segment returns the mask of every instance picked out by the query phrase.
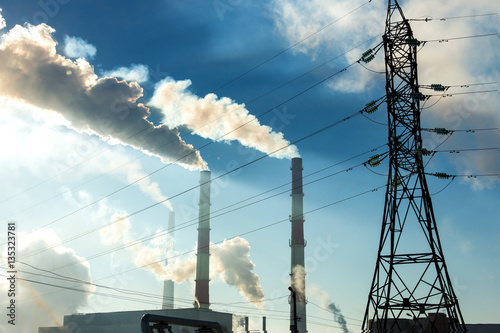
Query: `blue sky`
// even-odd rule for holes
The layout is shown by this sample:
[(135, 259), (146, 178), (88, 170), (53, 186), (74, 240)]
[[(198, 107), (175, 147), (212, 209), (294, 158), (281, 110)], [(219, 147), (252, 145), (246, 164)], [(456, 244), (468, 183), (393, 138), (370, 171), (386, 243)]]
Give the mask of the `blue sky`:
[[(122, 293), (80, 283), (68, 284), (37, 268), (110, 287), (161, 295), (163, 270), (154, 272), (137, 266), (168, 256), (176, 268), (184, 267), (186, 271), (175, 270), (177, 307), (190, 307), (193, 301), (193, 277), (189, 275), (196, 243), (197, 189), (200, 169), (209, 168), (216, 179), (212, 187), (212, 212), (280, 186), (284, 186), (238, 205), (270, 198), (212, 219), (211, 239), (218, 250), (233, 246), (241, 251), (234, 267), (223, 267), (212, 277), (211, 294), (212, 309), (250, 315), (252, 329), (260, 329), (260, 316), (268, 316), (268, 331), (288, 330), (289, 221), (290, 156), (302, 156), (305, 175), (331, 167), (303, 180), (307, 182), (331, 175), (305, 187), (304, 211), (330, 206), (306, 215), (305, 232), (309, 332), (342, 332), (332, 313), (324, 310), (332, 300), (342, 311), (351, 332), (359, 331), (374, 269), (383, 209), (387, 162), (371, 170), (361, 165), (372, 155), (384, 153), (387, 136), (385, 103), (369, 119), (359, 115), (228, 175), (223, 174), (361, 110), (366, 103), (384, 96), (383, 51), (366, 68), (356, 65), (302, 94), (309, 88), (358, 60), (363, 52), (381, 42), (387, 2), (274, 0), (268, 2), (240, 0), (192, 1), (101, 2), (56, 0), (2, 2), (0, 66), (1, 216), (0, 244), (6, 241), (6, 221), (17, 221), (19, 260), (36, 268), (19, 263), (19, 276), (45, 283), (73, 286), (85, 292), (75, 292), (36, 283), (21, 283), (18, 299), (21, 331), (32, 332), (34, 326), (52, 326), (61, 322), (63, 314), (160, 308), (162, 300), (135, 295), (124, 301)], [(449, 138), (424, 131), (424, 147), (440, 151), (427, 164), (428, 173), (442, 172), (458, 176), (452, 181), (427, 177), (448, 267), (466, 323), (498, 323), (500, 294), (499, 159), (500, 96), (498, 92), (500, 43), (497, 35), (500, 25), (498, 2), (482, 0), (437, 7), (429, 0), (401, 2), (408, 18), (433, 18), (429, 22), (413, 21), (415, 36), (427, 42), (419, 52), (419, 80), (422, 85), (436, 83), (452, 86), (445, 97), (430, 97), (422, 113), (422, 127), (455, 130)], [(251, 297), (229, 283), (226, 272), (239, 264), (247, 267), (247, 276), (257, 276), (264, 296), (260, 308), (250, 302)], [(175, 210), (177, 224), (191, 224), (175, 233), (175, 246), (167, 235), (117, 251), (113, 250), (127, 243), (166, 230), (170, 206)], [(173, 164), (184, 152), (190, 152), (189, 158)], [(237, 132), (233, 129), (264, 113)], [(223, 134), (225, 139), (203, 147)], [(221, 117), (229, 109), (237, 116)], [(134, 135), (146, 126), (148, 134)], [(175, 142), (158, 150), (160, 144)], [(35, 320), (27, 321), (28, 311)]]

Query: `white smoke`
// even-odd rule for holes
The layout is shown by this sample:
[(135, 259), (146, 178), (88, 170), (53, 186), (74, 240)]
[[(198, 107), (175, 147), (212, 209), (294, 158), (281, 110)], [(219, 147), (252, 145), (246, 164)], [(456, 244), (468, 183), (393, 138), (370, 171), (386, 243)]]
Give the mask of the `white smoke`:
[[(229, 240), (225, 240), (220, 244), (211, 244), (210, 269), (210, 278), (220, 277), (223, 282), (236, 288), (242, 296), (259, 307), (260, 302), (264, 296), (258, 275), (251, 271), (256, 267), (249, 259), (250, 244), (245, 239), (237, 237)], [(185, 255), (177, 257), (177, 253), (172, 250), (172, 241), (164, 232), (158, 231), (153, 241), (148, 243), (140, 242), (133, 243), (130, 247), (134, 254), (134, 261), (137, 266), (150, 271), (161, 281), (170, 280), (177, 283), (192, 282), (196, 272), (196, 258), (194, 254), (186, 257)], [(131, 224), (126, 215), (114, 214), (109, 226), (100, 231), (102, 242), (107, 245), (118, 244), (126, 244), (134, 241), (131, 232)], [(168, 265), (163, 264), (168, 257)]]
[(335, 320), (340, 326), (343, 332), (344, 333), (350, 333), (347, 326), (347, 322), (345, 318), (337, 304), (331, 300), (330, 296), (316, 284), (312, 284), (308, 287), (309, 295), (314, 297), (319, 298), (322, 308), (327, 309), (333, 314)]
[(305, 295), (305, 274), (306, 276), (305, 268), (301, 265), (297, 265), (293, 267), (291, 277), (292, 280), (291, 283), (294, 288), (295, 292), (302, 295)]
[[(47, 121), (38, 121), (32, 118), (41, 112), (30, 112), (17, 108), (5, 103), (0, 102), (0, 107), (2, 111), (0, 115), (0, 141), (13, 143), (6, 146), (0, 158), (3, 171), (12, 174), (29, 172), (34, 175), (44, 178), (57, 175), (53, 180), (62, 183), (73, 182), (86, 179), (90, 176), (105, 174), (115, 177), (127, 183), (131, 183), (143, 179), (134, 184), (153, 200), (159, 202), (171, 210), (171, 205), (166, 196), (161, 193), (158, 183), (152, 181), (142, 170), (141, 164), (137, 160), (130, 162), (131, 157), (127, 155), (124, 147), (115, 147), (104, 154), (98, 154), (109, 147), (96, 137), (73, 131), (61, 126), (51, 126)], [(18, 154), (29, 150), (30, 154)], [(64, 136), (64, 140), (59, 139)], [(54, 142), (59, 142), (55, 146)]]
[(202, 98), (195, 95), (187, 90), (191, 84), (190, 80), (175, 81), (171, 78), (166, 78), (158, 83), (153, 97), (148, 104), (162, 110), (164, 114), (164, 122), (172, 127), (185, 125), (196, 134), (206, 138), (228, 142), (236, 140), (246, 147), (250, 147), (265, 153), (271, 153), (279, 149), (284, 148), (271, 156), (279, 158), (290, 158), (298, 156), (297, 148), (284, 139), (283, 134), (274, 132), (269, 126), (261, 125), (255, 117), (249, 113), (244, 104), (239, 104), (226, 97), (218, 98), (215, 94), (211, 93)]
[(165, 125), (156, 126), (147, 119), (150, 114), (149, 109), (136, 100), (142, 96), (142, 88), (135, 82), (128, 83), (114, 78), (98, 78), (90, 64), (82, 58), (73, 61), (56, 53), (56, 42), (51, 35), (55, 30), (44, 24), (36, 26), (16, 26), (2, 36), (0, 47), (0, 96), (27, 104), (40, 109), (54, 111), (62, 115), (70, 123), (70, 127), (82, 132), (96, 134), (105, 139), (133, 147), (149, 155), (159, 156), (164, 163), (174, 162), (190, 169), (206, 169), (206, 164), (196, 150), (181, 139), (178, 132), (170, 129)]
[[(77, 281), (78, 280), (91, 282), (90, 265), (86, 260), (78, 255), (70, 248), (63, 246), (59, 246), (28, 258), (22, 261), (39, 268), (48, 270), (52, 267), (57, 267), (74, 262), (79, 263), (56, 271), (59, 275), (72, 277), (72, 281), (61, 280), (49, 272), (40, 271), (23, 264), (17, 263), (17, 292), (15, 297), (17, 309), (16, 314), (16, 325), (12, 326), (3, 319), (0, 323), (0, 331), (27, 333), (37, 332), (39, 326), (60, 326), (64, 315), (76, 312), (87, 304), (89, 298), (95, 290), (94, 286)], [(23, 255), (62, 241), (52, 229), (41, 229), (31, 234), (24, 236), (18, 246), (17, 256), (21, 259)], [(0, 283), (1, 290), (8, 290), (6, 278), (1, 278)], [(1, 302), (3, 309), (9, 301), (6, 296)], [(70, 287), (84, 292), (76, 292), (64, 289)], [(23, 279), (32, 280), (40, 283), (21, 280)], [(2, 256), (6, 256), (3, 251)]]
[(260, 285), (258, 275), (251, 271), (256, 267), (249, 259), (250, 246), (247, 240), (240, 237), (236, 237), (229, 240), (225, 240), (220, 244), (211, 246), (211, 276), (218, 276), (227, 284), (236, 287), (240, 294), (253, 303), (258, 306), (263, 298), (264, 294)]

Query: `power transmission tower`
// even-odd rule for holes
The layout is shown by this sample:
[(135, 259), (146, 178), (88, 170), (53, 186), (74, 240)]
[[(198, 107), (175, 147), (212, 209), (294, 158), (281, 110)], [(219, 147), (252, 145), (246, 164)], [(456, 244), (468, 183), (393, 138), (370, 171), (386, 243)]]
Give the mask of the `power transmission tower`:
[(380, 243), (375, 271), (363, 323), (363, 332), (377, 333), (416, 332), (467, 332), (447, 270), (437, 229), (431, 200), (424, 172), (420, 117), (420, 102), (426, 98), (419, 92), (417, 73), (417, 48), (420, 43), (414, 37), (409, 23), (396, 0), (389, 0), (384, 40), (386, 71), (386, 86), (389, 126), (390, 162)]

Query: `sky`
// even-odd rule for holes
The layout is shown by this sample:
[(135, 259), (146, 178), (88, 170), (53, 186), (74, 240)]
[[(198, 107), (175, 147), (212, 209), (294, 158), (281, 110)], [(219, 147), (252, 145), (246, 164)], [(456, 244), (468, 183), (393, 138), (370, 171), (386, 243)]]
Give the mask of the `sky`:
[[(358, 115), (367, 103), (385, 96), (384, 51), (378, 52), (371, 63), (357, 64), (363, 52), (382, 43), (387, 1), (213, 0), (100, 1), (56, 0), (34, 1), (19, 0), (0, 2), (0, 202), (2, 255), (0, 293), (7, 293), (6, 264), (8, 223), (15, 223), (17, 238), (17, 324), (15, 328), (2, 319), (1, 332), (34, 332), (40, 326), (61, 325), (64, 314), (160, 309), (163, 278), (175, 280), (175, 307), (193, 307), (194, 278), (200, 170), (212, 171), (211, 264), (210, 302), (213, 310), (250, 316), (250, 329), (261, 329), (261, 316), (267, 316), (268, 332), (289, 330), (290, 238), (290, 158), (303, 157), (308, 332), (359, 332), (374, 271), (383, 212), (388, 162), (372, 168), (363, 165), (371, 156), (387, 152), (387, 110), (384, 102), (374, 114)], [(500, 323), (500, 150), (500, 77), (499, 2), (494, 0), (460, 1), (438, 6), (430, 0), (400, 1), (417, 39), (424, 42), (418, 51), (418, 73), (421, 86), (439, 83), (450, 87), (444, 94), (422, 88), (422, 92), (432, 96), (422, 105), (422, 128), (454, 131), (449, 136), (423, 130), (423, 146), (437, 152), (426, 160), (426, 173), (442, 172), (455, 177), (444, 180), (428, 174), (427, 179), (449, 273), (466, 323)], [(175, 211), (176, 233), (167, 233), (169, 211)], [(3, 309), (9, 298), (2, 297)]]

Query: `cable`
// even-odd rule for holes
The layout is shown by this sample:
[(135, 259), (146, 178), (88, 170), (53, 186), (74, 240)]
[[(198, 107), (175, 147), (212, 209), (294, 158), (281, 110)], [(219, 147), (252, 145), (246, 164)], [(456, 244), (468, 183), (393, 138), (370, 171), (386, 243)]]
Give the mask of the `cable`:
[[(246, 75), (256, 69), (285, 53), (291, 49), (342, 19), (346, 17), (372, 1), (370, 0), (354, 9), (336, 20), (329, 23), (310, 35), (304, 38), (298, 42), (261, 63), (212, 91), (214, 93), (219, 90)], [(79, 166), (113, 148), (115, 146), (110, 146), (85, 160), (60, 172), (53, 176), (48, 178), (41, 182), (3, 200), (0, 203), (1, 204), (10, 200), (35, 188)], [(263, 95), (252, 100), (249, 104), (275, 91), (309, 73), (323, 66), (337, 58), (348, 53), (362, 45), (363, 45), (377, 37), (376, 35), (365, 42), (338, 56), (322, 64), (286, 83)], [(126, 141), (150, 128), (148, 126), (124, 140)], [(168, 117), (174, 115), (180, 111), (165, 116)], [(156, 149), (166, 146), (164, 144)], [(170, 141), (167, 145), (174, 141)], [(191, 133), (195, 131), (192, 129)], [(199, 129), (205, 126), (205, 125), (199, 128)], [(21, 213), (19, 212), (15, 214)]]
[[(198, 217), (180, 224), (173, 230), (168, 229), (158, 233), (151, 234), (140, 239), (131, 241), (125, 244), (101, 252), (87, 257), (83, 259), (70, 262), (62, 266), (54, 267), (51, 270), (57, 270), (65, 268), (84, 261), (89, 261), (96, 258), (110, 253), (114, 253), (120, 250), (131, 247), (144, 241), (147, 241), (159, 236), (164, 236), (173, 232), (179, 231), (188, 227), (197, 225)], [(286, 190), (252, 202), (224, 212), (219, 214), (214, 214), (217, 212), (222, 211), (234, 206), (282, 187), (291, 184), (291, 181), (285, 184), (251, 197), (225, 207), (215, 211), (211, 212), (210, 217), (213, 220), (219, 217), (267, 200), (286, 193), (289, 193), (290, 190)], [(303, 184), (304, 187), (326, 179), (335, 175), (349, 171), (366, 164), (368, 162), (363, 162), (353, 166), (333, 173)], [(345, 162), (353, 158), (322, 169), (303, 177), (305, 179), (311, 176), (334, 166)], [(367, 152), (373, 152), (381, 147), (385, 146), (387, 145), (382, 145)], [(386, 153), (382, 155), (388, 155)]]
[(483, 131), (499, 131), (500, 129), (500, 128), (486, 128), (466, 129), (462, 129), (448, 130), (444, 128), (421, 128), (421, 131), (431, 132), (441, 134), (441, 133), (446, 134), (450, 133), (452, 134), (456, 132), (460, 132), (471, 133)]
[(437, 192), (436, 192), (432, 194), (431, 195), (431, 196), (435, 196), (441, 193), (442, 192), (447, 188), (448, 188), (449, 184), (450, 186), (451, 184), (456, 177), (453, 176), (450, 181), (446, 186)]
[[(387, 185), (381, 185), (383, 186), (376, 187), (367, 191), (356, 194), (351, 196), (316, 208), (303, 213), (305, 214), (310, 214), (332, 206), (355, 198), (366, 194), (375, 192)], [(288, 218), (274, 222), (240, 234), (228, 239), (232, 239), (263, 230), (289, 220)], [(40, 284), (73, 291), (88, 293), (88, 291), (80, 289), (45, 283), (38, 281), (21, 278), (16, 279), (39, 284)], [(111, 277), (128, 273), (160, 262), (164, 262), (166, 259), (162, 259), (162, 260), (154, 262), (119, 273), (115, 274), (95, 280), (96, 281), (107, 279)], [(132, 301), (136, 301), (137, 299), (126, 297), (106, 294), (98, 293), (94, 293), (94, 294), (103, 296)], [(85, 282), (81, 280), (67, 277), (48, 271), (49, 272), (56, 275), (60, 278), (67, 278), (72, 281)], [(196, 250), (193, 250), (168, 258), (167, 259), (168, 260), (187, 254), (194, 252)], [(125, 292), (130, 292), (129, 290), (116, 288), (111, 288), (109, 289)], [(47, 271), (48, 270), (36, 268), (35, 266), (29, 265), (33, 268), (43, 271)], [(214, 242), (213, 245), (221, 244), (224, 240), (222, 241)], [(92, 285), (103, 287), (102, 285), (98, 285), (93, 282)], [(139, 300), (144, 303), (151, 303), (151, 302)], [(4, 276), (1, 273), (0, 276)]]
[[(443, 21), (456, 19), (471, 18), (477, 17), (494, 16), (498, 16), (498, 13), (489, 13), (487, 14), (480, 14), (472, 15), (460, 16), (444, 18), (439, 18), (435, 20), (437, 20)], [(433, 18), (427, 18), (419, 19), (421, 18), (418, 18), (414, 19), (408, 19), (408, 21), (419, 22), (429, 22), (434, 20)]]
[[(266, 154), (247, 163), (237, 167), (211, 180), (213, 181), (232, 173), (263, 159), (288, 147), (296, 144), (342, 123), (364, 112), (364, 108), (362, 110), (355, 112), (349, 116), (338, 121), (332, 123), (316, 131), (282, 147), (270, 153)], [(48, 223), (37, 229), (31, 231), (31, 233), (35, 231), (53, 224), (89, 207), (143, 179), (146, 177), (163, 169), (170, 165), (170, 163), (143, 177), (99, 199), (95, 200), (91, 203), (61, 217)], [(189, 192), (200, 187), (201, 184), (183, 191), (165, 200), (160, 201), (153, 204), (128, 215), (113, 222), (116, 223), (124, 219), (135, 215), (161, 204), (167, 200), (170, 200), (181, 195)], [(283, 102), (278, 105), (278, 107), (299, 96), (347, 69), (358, 62), (354, 62), (343, 69), (329, 76)], [(87, 232), (78, 235), (69, 239), (66, 242), (70, 241), (104, 228), (104, 227), (95, 228)], [(242, 127), (255, 119), (249, 121), (233, 130), (230, 132), (223, 135), (218, 139), (211, 141), (203, 146), (202, 148), (207, 146), (234, 131)], [(59, 242), (51, 247), (45, 249), (44, 251), (64, 243)], [(260, 116), (271, 111), (277, 107), (275, 107), (263, 113)], [(383, 96), (376, 101), (383, 100)], [(36, 254), (36, 252), (30, 255), (30, 256)]]
[(233, 79), (222, 85), (214, 90), (213, 93), (221, 89), (251, 72), (256, 69), (273, 60), (293, 48), (310, 38), (316, 35), (330, 26), (361, 8), (371, 2), (370, 0), (352, 10), (346, 14), (335, 20), (329, 23), (313, 33), (300, 40), (291, 46), (282, 51), (268, 59), (257, 65)]
[[(36, 204), (18, 211), (1, 219), (8, 219), (21, 213), (39, 206), (51, 200), (61, 196), (89, 183), (100, 178), (100, 177), (110, 173), (132, 162), (149, 155), (143, 154), (138, 154), (140, 155), (108, 171), (82, 183), (67, 190), (42, 201)], [(320, 68), (348, 53), (373, 40), (380, 36), (374, 36), (368, 40), (337, 56), (292, 79), (269, 91), (243, 104), (247, 106), (268, 95)], [(81, 162), (74, 166), (69, 168), (53, 177), (51, 177), (34, 186), (27, 189), (3, 201), (4, 202), (9, 200), (51, 180), (60, 175), (80, 165), (81, 165), (102, 153), (111, 149), (116, 146), (112, 146), (92, 156), (86, 160)], [(201, 126), (197, 129), (190, 130), (182, 135), (189, 135), (222, 118), (233, 112), (240, 110), (244, 106), (241, 106)], [(173, 140), (155, 148), (153, 152), (174, 142)]]
[[(25, 236), (66, 218), (91, 206), (123, 190), (144, 179), (189, 156), (195, 152), (200, 150), (222, 139), (228, 135), (236, 131), (266, 114), (279, 107), (298, 97), (339, 74), (345, 71), (359, 62), (355, 61), (338, 71), (330, 75), (289, 98), (239, 126), (200, 147), (170, 163), (169, 163), (154, 171), (108, 194), (86, 205), (44, 225), (37, 229), (31, 231), (26, 234), (19, 236), (21, 237)], [(221, 177), (231, 173), (249, 165), (288, 147), (311, 137), (339, 124), (363, 112), (363, 109), (342, 120), (329, 125), (320, 130), (313, 133), (294, 142), (254, 160), (230, 171), (225, 173)], [(166, 201), (165, 199), (137, 212), (140, 212), (156, 206)], [(194, 187), (182, 192), (174, 197), (178, 196), (199, 187), (200, 185)], [(379, 100), (383, 99), (382, 96)]]
[(439, 153), (443, 152), (454, 153), (466, 152), (481, 151), (489, 151), (493, 150), (500, 151), (500, 150), (497, 146), (496, 148), (475, 148), (461, 149), (443, 150), (434, 150), (431, 152)]
[(490, 34), (485, 34), (468, 36), (464, 36), (451, 38), (439, 39), (433, 40), (421, 41), (421, 43), (426, 43), (439, 42), (439, 43), (448, 42), (454, 40), (459, 40), (476, 38), (489, 37), (493, 36), (497, 36), (498, 38), (499, 34), (497, 33), (488, 33)]

